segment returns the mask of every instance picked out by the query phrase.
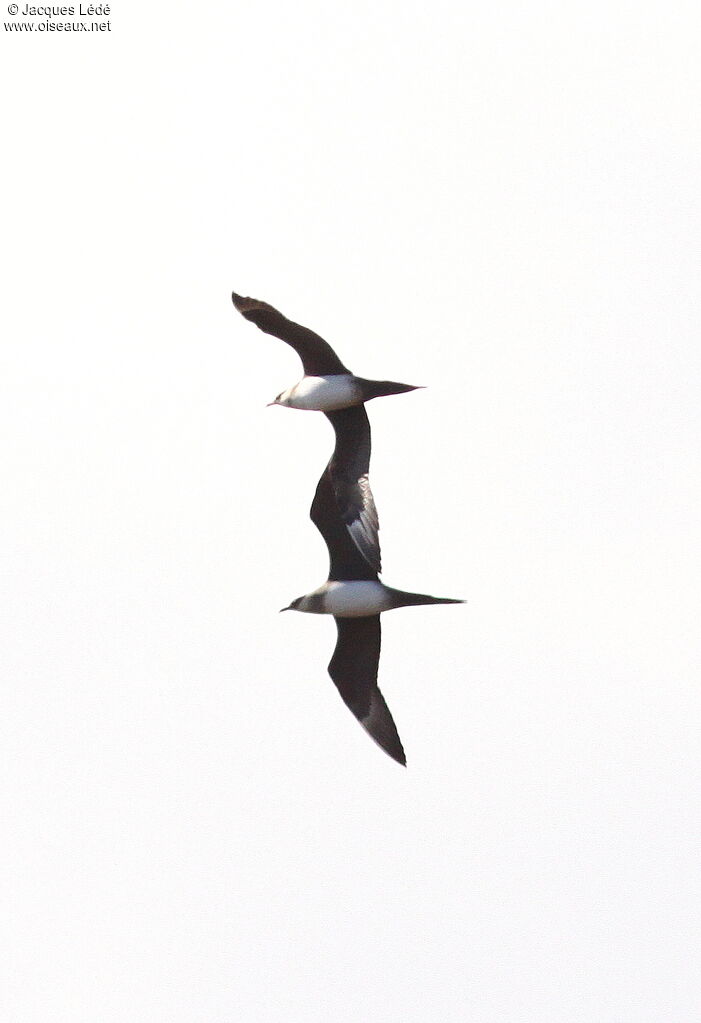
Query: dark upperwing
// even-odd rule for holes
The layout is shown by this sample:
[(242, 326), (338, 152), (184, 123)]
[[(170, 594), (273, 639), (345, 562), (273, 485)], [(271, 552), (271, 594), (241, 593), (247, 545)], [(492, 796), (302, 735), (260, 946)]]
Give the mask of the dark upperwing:
[(367, 732), (386, 753), (401, 765), (406, 765), (406, 757), (392, 716), (377, 683), (381, 638), (380, 615), (356, 618), (336, 618), (338, 637), (336, 647), (328, 668), (329, 674), (337, 687), (343, 700)]
[(381, 572), (381, 560), (379, 536), (379, 520), (368, 478), (371, 448), (371, 437), (370, 424), (364, 405), (360, 405), (325, 413), (334, 428), (336, 439), (335, 448), (327, 469), (341, 517), (362, 555), (375, 572)]
[(243, 297), (232, 292), (232, 301), (239, 312), (263, 331), (282, 340), (291, 346), (301, 358), (305, 375), (314, 376), (345, 374), (350, 372), (343, 364), (329, 344), (313, 331), (290, 320), (269, 304), (250, 297)]
[(318, 483), (310, 511), (310, 518), (320, 532), (326, 543), (329, 554), (329, 580), (377, 580), (377, 573), (368, 562), (354, 541), (340, 514), (329, 466), (324, 471)]

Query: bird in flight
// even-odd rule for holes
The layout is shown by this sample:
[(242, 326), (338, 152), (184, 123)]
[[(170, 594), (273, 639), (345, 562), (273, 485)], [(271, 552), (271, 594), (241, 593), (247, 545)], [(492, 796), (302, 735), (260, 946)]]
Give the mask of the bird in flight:
[(329, 554), (329, 580), (313, 592), (297, 598), (282, 611), (295, 610), (308, 613), (333, 615), (337, 628), (337, 644), (327, 669), (343, 700), (367, 732), (388, 755), (402, 765), (406, 765), (406, 757), (391, 713), (377, 684), (381, 642), (380, 614), (388, 610), (411, 605), (464, 603), (459, 599), (437, 597), (394, 589), (383, 584), (352, 542), (339, 515), (328, 466), (319, 481), (309, 515), (325, 540)]
[(288, 319), (271, 305), (262, 301), (232, 293), (232, 301), (239, 312), (263, 331), (284, 341), (296, 351), (302, 361), (304, 376), (301, 381), (279, 394), (271, 404), (300, 409), (327, 412), (360, 405), (376, 397), (406, 392), (421, 388), (417, 386), (388, 381), (376, 381), (356, 376), (343, 364), (330, 345), (313, 331)]
[(371, 430), (363, 402), (375, 397), (411, 391), (419, 387), (388, 381), (374, 381), (354, 376), (343, 364), (329, 344), (313, 331), (288, 319), (268, 303), (232, 293), (232, 301), (236, 309), (263, 331), (284, 341), (296, 350), (302, 361), (305, 376), (300, 382), (282, 393), (272, 403), (294, 408), (325, 412), (335, 431), (335, 448), (327, 468), (339, 513), (359, 551), (375, 572), (381, 572), (381, 555), (379, 537), (379, 520), (369, 481), (369, 468), (371, 449)]
[(279, 394), (271, 405), (324, 412), (335, 432), (335, 449), (318, 483), (309, 514), (325, 541), (329, 552), (328, 580), (312, 592), (296, 598), (284, 609), (333, 616), (337, 626), (337, 642), (327, 670), (345, 703), (375, 742), (393, 759), (404, 766), (407, 761), (397, 728), (377, 682), (381, 643), (380, 614), (392, 609), (412, 605), (463, 603), (458, 599), (437, 597), (391, 588), (377, 579), (381, 568), (378, 516), (369, 483), (371, 431), (364, 403), (376, 397), (411, 391), (418, 387), (391, 381), (377, 381), (355, 376), (341, 361), (329, 344), (314, 332), (290, 320), (268, 303), (231, 293), (235, 308), (256, 326), (290, 345), (301, 358), (304, 376), (298, 383)]

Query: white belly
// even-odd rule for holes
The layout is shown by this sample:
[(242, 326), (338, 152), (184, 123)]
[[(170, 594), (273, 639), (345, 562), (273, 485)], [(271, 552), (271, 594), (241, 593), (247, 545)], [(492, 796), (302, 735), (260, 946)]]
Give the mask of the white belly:
[(329, 581), (325, 587), (325, 612), (338, 617), (361, 617), (378, 614), (390, 607), (385, 588), (379, 581)]
[(283, 396), (287, 405), (296, 409), (320, 411), (331, 411), (351, 406), (359, 403), (362, 396), (359, 388), (351, 374), (340, 374), (317, 377), (306, 376)]

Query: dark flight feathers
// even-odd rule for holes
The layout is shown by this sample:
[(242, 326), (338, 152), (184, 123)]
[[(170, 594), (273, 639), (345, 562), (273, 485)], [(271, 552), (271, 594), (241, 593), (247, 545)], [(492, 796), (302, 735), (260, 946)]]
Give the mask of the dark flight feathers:
[[(334, 428), (336, 441), (333, 454), (318, 483), (309, 515), (326, 542), (329, 552), (329, 581), (376, 580), (381, 567), (378, 517), (368, 478), (371, 449), (371, 432), (367, 414), (363, 404), (325, 413)], [(377, 683), (381, 641), (380, 615), (355, 618), (336, 618), (338, 641), (327, 669), (343, 700), (370, 736), (389, 756), (402, 765), (406, 764), (405, 754), (392, 716)], [(302, 361), (305, 375), (316, 376), (350, 373), (326, 341), (310, 330), (288, 319), (267, 303), (232, 293), (233, 302), (239, 312), (263, 331), (284, 341), (296, 350)], [(394, 393), (414, 389), (406, 385), (367, 381), (378, 388), (377, 393)]]
[(402, 765), (406, 765), (406, 757), (392, 716), (377, 683), (381, 641), (380, 615), (359, 618), (336, 618), (338, 637), (336, 647), (328, 668), (329, 673), (344, 701), (368, 733), (387, 754)]
[(253, 298), (240, 296), (232, 292), (232, 301), (239, 312), (263, 331), (284, 341), (294, 349), (301, 359), (305, 375), (316, 376), (343, 374), (350, 373), (327, 342), (311, 330), (290, 320), (269, 304)]
[(336, 439), (335, 449), (327, 468), (341, 517), (360, 552), (375, 572), (381, 572), (381, 558), (379, 536), (379, 520), (369, 481), (369, 470), (371, 447), (370, 424), (364, 405), (360, 405), (325, 413), (334, 428)]
[[(363, 404), (325, 413), (334, 428), (336, 440), (334, 452), (327, 468), (340, 515), (356, 545), (374, 572), (381, 572), (381, 561), (378, 516), (368, 479), (371, 447), (370, 423)], [(312, 331), (288, 319), (268, 303), (232, 293), (232, 300), (238, 311), (262, 330), (284, 341), (293, 347), (300, 357), (306, 375), (329, 375), (350, 373), (327, 342)], [(395, 385), (401, 389), (406, 385)]]
[(328, 579), (333, 580), (377, 580), (377, 572), (371, 567), (354, 542), (340, 515), (330, 471), (327, 466), (319, 481), (310, 511), (310, 518), (320, 532), (328, 547), (330, 564)]

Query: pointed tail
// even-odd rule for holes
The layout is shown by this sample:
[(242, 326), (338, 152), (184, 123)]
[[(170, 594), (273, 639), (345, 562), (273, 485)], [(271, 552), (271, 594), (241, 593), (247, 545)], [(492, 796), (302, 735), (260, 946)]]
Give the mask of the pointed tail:
[(366, 401), (381, 396), (385, 396), (408, 392), (417, 389), (424, 389), (419, 385), (411, 385), (390, 381), (378, 381), (363, 379), (362, 383), (364, 400)]
[(465, 603), (465, 600), (457, 598), (450, 598), (436, 597), (425, 594), (414, 593), (387, 588), (391, 590), (393, 603), (392, 606), (397, 607), (422, 605), (437, 604), (454, 604)]

